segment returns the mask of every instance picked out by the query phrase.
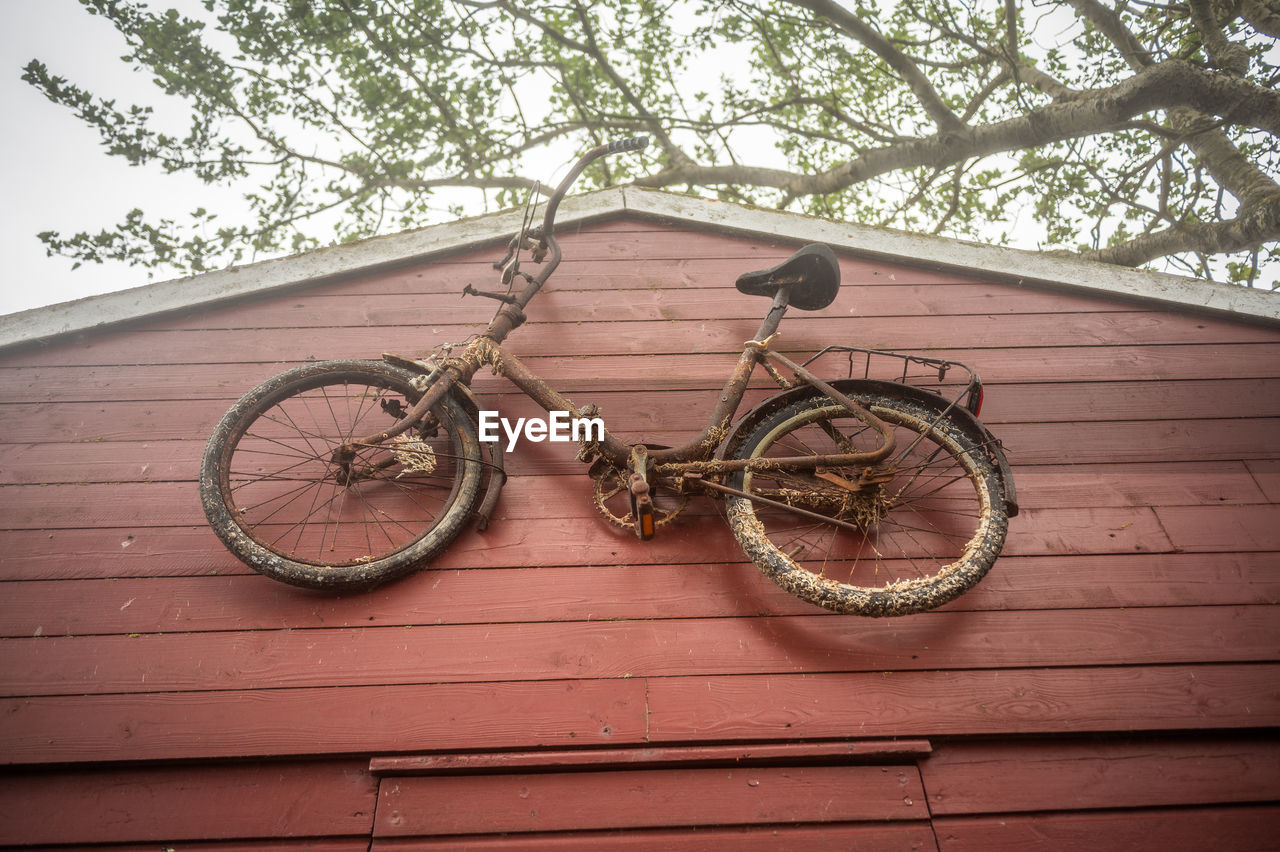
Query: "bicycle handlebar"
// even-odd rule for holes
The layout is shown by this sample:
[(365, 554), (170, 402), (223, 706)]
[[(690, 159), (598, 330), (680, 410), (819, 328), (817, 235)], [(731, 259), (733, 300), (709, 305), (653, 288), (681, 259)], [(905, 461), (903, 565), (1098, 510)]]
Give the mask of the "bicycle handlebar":
[[(613, 153), (640, 150), (649, 144), (649, 136), (637, 136), (618, 140), (598, 146), (585, 153), (572, 167), (547, 201), (542, 226), (532, 232), (550, 254), (537, 276), (529, 279), (528, 285), (512, 304), (522, 310), (550, 276), (561, 260), (561, 251), (553, 232), (554, 220), (560, 201), (588, 164), (599, 158)], [(523, 235), (521, 231), (511, 242), (507, 258), (495, 264), (495, 267), (504, 267), (508, 259), (516, 263)]]
[(640, 150), (647, 146), (649, 142), (649, 136), (638, 136), (609, 142), (606, 147), (608, 154), (625, 151)]
[(615, 153), (644, 149), (649, 143), (649, 136), (637, 136), (618, 140), (598, 146), (585, 153), (566, 175), (549, 199), (546, 206), (542, 228), (542, 236), (547, 239), (551, 238), (555, 214), (562, 198), (588, 164), (601, 157)]

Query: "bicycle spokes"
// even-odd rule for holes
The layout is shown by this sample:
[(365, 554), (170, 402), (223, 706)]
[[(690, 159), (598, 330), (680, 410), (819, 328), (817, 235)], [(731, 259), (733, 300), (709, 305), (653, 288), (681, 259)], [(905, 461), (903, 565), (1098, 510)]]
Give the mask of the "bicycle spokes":
[(261, 412), (238, 440), (227, 477), (239, 526), (269, 551), (321, 565), (349, 565), (370, 561), (400, 549), (422, 534), (423, 523), (436, 517), (448, 502), (455, 482), (456, 452), (431, 423), (413, 428), (385, 446), (355, 444), (352, 438), (387, 428), (410, 408), (412, 402), (392, 389), (368, 382), (336, 380), (287, 396)]
[[(801, 568), (837, 582), (872, 588), (933, 577), (964, 556), (983, 519), (984, 504), (971, 475), (926, 421), (904, 418), (891, 411), (876, 411), (895, 431), (898, 451), (883, 462), (871, 467), (819, 467), (812, 471), (765, 470), (744, 476), (744, 491), (771, 501), (754, 503), (755, 515), (773, 546)], [(802, 414), (782, 424), (762, 440), (755, 457), (821, 456), (875, 449), (882, 437), (863, 423), (834, 407)], [(807, 510), (803, 516), (784, 507)]]

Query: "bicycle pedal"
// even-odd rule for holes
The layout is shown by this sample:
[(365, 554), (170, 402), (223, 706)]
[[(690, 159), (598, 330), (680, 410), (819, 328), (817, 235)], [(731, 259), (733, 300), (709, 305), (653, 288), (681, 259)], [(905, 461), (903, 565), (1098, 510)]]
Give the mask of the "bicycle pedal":
[(632, 514), (635, 519), (637, 536), (644, 542), (653, 538), (656, 530), (656, 523), (654, 515), (654, 507), (649, 485), (643, 476), (639, 474), (631, 474), (629, 486)]

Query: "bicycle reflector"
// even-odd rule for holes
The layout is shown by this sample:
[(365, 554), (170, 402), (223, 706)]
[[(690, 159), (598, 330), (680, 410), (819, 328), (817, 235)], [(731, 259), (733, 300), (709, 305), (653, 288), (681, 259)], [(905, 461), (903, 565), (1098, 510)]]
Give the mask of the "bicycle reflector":
[(649, 486), (642, 475), (636, 473), (631, 476), (629, 486), (632, 515), (635, 519), (637, 535), (642, 540), (650, 540), (654, 536), (656, 525), (654, 517), (653, 504)]
[(655, 530), (655, 523), (653, 511), (653, 507), (651, 499), (647, 499), (638, 508), (638, 535), (641, 540), (648, 540), (654, 537)]
[(976, 417), (980, 415), (980, 411), (984, 400), (984, 388), (980, 381), (975, 378), (975, 381), (969, 390), (966, 397), (965, 405), (973, 414)]

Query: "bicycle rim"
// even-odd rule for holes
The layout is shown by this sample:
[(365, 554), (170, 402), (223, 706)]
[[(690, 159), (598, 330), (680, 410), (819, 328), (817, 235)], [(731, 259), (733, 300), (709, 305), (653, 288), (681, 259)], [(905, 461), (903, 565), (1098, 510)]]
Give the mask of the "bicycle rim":
[[(730, 519), (740, 543), (767, 574), (799, 596), (838, 611), (881, 616), (930, 609), (962, 593), (982, 578), (1004, 542), (1005, 522), (996, 475), (985, 452), (950, 420), (905, 399), (877, 398), (863, 401), (894, 431), (898, 446), (887, 460), (870, 468), (827, 467), (812, 471), (768, 470), (736, 476), (740, 489), (784, 506), (740, 499), (730, 501)], [(765, 420), (745, 442), (740, 457), (761, 458), (870, 451), (879, 445), (879, 435), (840, 407), (823, 398), (802, 401)], [(786, 507), (805, 510), (805, 516)]]
[(410, 408), (418, 393), (402, 377), (371, 370), (349, 369), (322, 372), (291, 381), (246, 407), (224, 440), (221, 456), (219, 490), (236, 526), (257, 545), (272, 554), (302, 565), (331, 568), (367, 565), (402, 554), (430, 533), (458, 499), (466, 461), (465, 452), (453, 419), (439, 406), (428, 422), (409, 431), (394, 443), (354, 447), (349, 457), (337, 451), (358, 437), (374, 434), (391, 426)]

